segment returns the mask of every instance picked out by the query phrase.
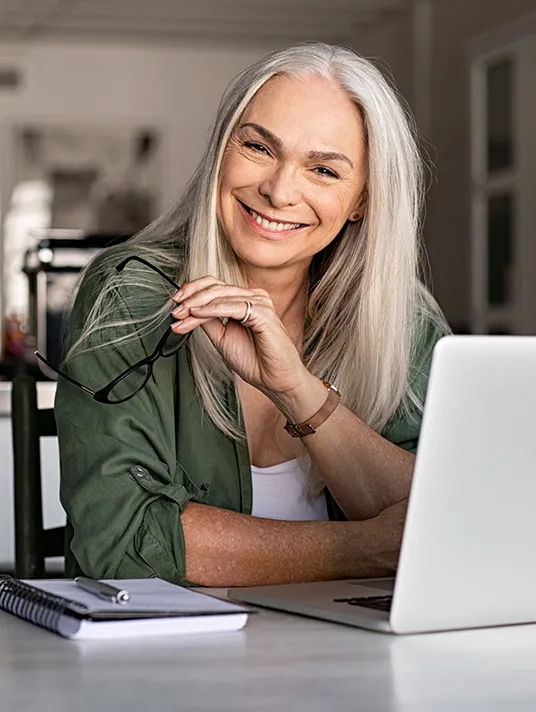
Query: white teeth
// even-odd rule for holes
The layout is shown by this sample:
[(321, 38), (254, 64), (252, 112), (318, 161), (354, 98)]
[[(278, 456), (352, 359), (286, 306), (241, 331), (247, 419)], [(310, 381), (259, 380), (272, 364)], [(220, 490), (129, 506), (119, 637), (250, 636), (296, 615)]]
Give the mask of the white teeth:
[(250, 208), (250, 213), (257, 223), (265, 229), (272, 231), (281, 231), (294, 229), (298, 228), (301, 224), (280, 223), (273, 221), (268, 221), (267, 219), (263, 218)]

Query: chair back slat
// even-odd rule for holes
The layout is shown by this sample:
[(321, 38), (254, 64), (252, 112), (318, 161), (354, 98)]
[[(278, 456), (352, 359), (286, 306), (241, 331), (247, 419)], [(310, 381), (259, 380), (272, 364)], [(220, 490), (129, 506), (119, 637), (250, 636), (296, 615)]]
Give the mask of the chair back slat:
[(39, 437), (52, 437), (57, 436), (57, 429), (53, 407), (48, 409), (41, 409), (37, 410), (37, 418)]
[(65, 526), (60, 527), (45, 529), (43, 533), (44, 535), (44, 548), (47, 556), (51, 557), (55, 556), (59, 557), (64, 555)]
[(62, 556), (64, 527), (54, 530), (45, 530), (43, 526), (40, 438), (57, 435), (53, 409), (37, 409), (36, 381), (28, 375), (19, 375), (13, 379), (11, 400), (14, 479), (15, 564), (15, 575), (20, 578), (39, 578), (45, 576), (45, 556)]

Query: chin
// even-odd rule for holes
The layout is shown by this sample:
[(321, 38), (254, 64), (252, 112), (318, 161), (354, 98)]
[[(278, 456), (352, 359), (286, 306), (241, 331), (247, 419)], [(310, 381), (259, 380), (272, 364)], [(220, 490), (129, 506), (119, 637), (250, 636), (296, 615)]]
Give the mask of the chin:
[(276, 251), (268, 248), (271, 246), (257, 245), (248, 245), (245, 249), (238, 245), (231, 245), (232, 248), (239, 262), (246, 267), (249, 266), (259, 269), (275, 269), (287, 266), (292, 260), (292, 255), (288, 254), (282, 254), (281, 250)]

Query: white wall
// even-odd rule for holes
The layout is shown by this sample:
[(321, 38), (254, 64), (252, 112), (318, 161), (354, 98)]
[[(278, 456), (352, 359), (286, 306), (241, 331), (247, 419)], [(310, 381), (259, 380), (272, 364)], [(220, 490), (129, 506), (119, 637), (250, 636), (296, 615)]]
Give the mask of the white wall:
[(263, 54), (267, 50), (158, 46), (127, 44), (38, 42), (24, 45), (0, 44), (0, 59), (4, 65), (11, 56), (24, 72), (24, 86), (13, 96), (0, 94), (0, 122), (6, 131), (6, 123), (18, 119), (58, 121), (99, 122), (155, 123), (164, 127), (166, 134), (164, 189), (164, 200), (172, 200), (195, 166), (205, 141), (206, 133), (224, 88), (236, 73)]
[(0, 132), (2, 168), (0, 172), (1, 216), (5, 215), (11, 189), (10, 172), (11, 147), (9, 130), (16, 121), (98, 124), (156, 125), (162, 127), (165, 144), (163, 148), (162, 202), (164, 206), (175, 199), (195, 167), (205, 143), (207, 131), (224, 88), (235, 74), (265, 53), (267, 48), (236, 49), (195, 46), (181, 47), (118, 43), (36, 41), (24, 43), (0, 43), (0, 65), (20, 67), (23, 74), (23, 86), (15, 93), (0, 92)]
[[(425, 234), (432, 270), (435, 292), (449, 319), (455, 325), (467, 323), (469, 316), (470, 224), (470, 144), (469, 45), (476, 38), (522, 19), (536, 11), (536, 0), (434, 0), (432, 76), (429, 136), (434, 145), (430, 153), (435, 160), (437, 182), (429, 193), (428, 212)], [(354, 43), (355, 49), (369, 56), (383, 57), (389, 64), (399, 87), (411, 104), (414, 99), (413, 39), (411, 18), (409, 14), (394, 16), (364, 40)]]

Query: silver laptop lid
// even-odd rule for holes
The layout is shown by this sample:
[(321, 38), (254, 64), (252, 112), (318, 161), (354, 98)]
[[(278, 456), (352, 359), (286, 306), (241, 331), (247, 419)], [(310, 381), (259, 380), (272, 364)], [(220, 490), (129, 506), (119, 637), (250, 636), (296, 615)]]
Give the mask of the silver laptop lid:
[(447, 336), (439, 342), (435, 350), (391, 614), (391, 627), (397, 633), (519, 623), (536, 621), (536, 566), (534, 562), (536, 535), (536, 337)]

